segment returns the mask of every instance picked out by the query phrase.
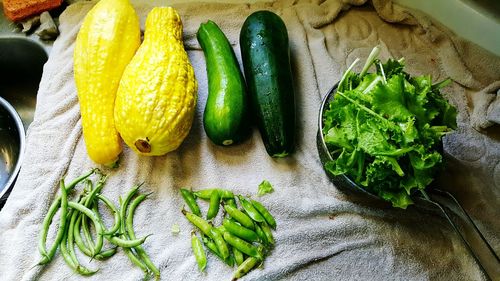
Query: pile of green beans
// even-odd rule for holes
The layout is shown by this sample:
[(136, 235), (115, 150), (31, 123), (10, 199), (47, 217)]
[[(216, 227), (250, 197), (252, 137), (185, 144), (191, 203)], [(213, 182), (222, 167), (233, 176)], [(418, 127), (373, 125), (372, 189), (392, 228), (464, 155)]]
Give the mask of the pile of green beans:
[[(186, 189), (181, 189), (181, 194), (191, 212), (182, 209), (183, 214), (201, 233), (201, 240), (193, 230), (191, 237), (192, 249), (200, 271), (204, 271), (207, 264), (206, 252), (203, 245), (218, 258), (231, 267), (238, 265), (232, 280), (236, 280), (264, 262), (264, 258), (270, 253), (275, 243), (271, 228), (275, 230), (277, 225), (274, 218), (270, 213), (261, 203), (240, 195), (235, 196), (231, 191), (223, 189), (207, 189), (194, 192)], [(209, 206), (205, 220), (202, 215), (197, 201), (198, 198), (209, 202)], [(221, 207), (224, 211), (221, 226), (214, 226), (213, 221), (217, 216)], [(241, 208), (237, 206), (239, 201)]]
[[(120, 200), (120, 210), (111, 201), (101, 193), (107, 178), (97, 169), (93, 169), (77, 178), (66, 186), (64, 178), (60, 182), (60, 195), (56, 196), (43, 222), (43, 226), (39, 238), (38, 248), (41, 255), (38, 265), (45, 265), (52, 261), (58, 248), (67, 265), (76, 273), (86, 276), (95, 274), (98, 270), (89, 269), (79, 263), (75, 250), (75, 244), (82, 253), (92, 259), (103, 260), (110, 258), (116, 253), (118, 247), (122, 248), (132, 262), (142, 269), (148, 277), (155, 277), (159, 279), (160, 273), (156, 266), (152, 263), (142, 246), (148, 236), (136, 239), (133, 227), (133, 217), (136, 207), (150, 194), (139, 194), (139, 185), (134, 186), (128, 193), (124, 200)], [(98, 209), (98, 201), (103, 202), (112, 212), (114, 216), (114, 224), (108, 229), (104, 224)], [(58, 210), (60, 213), (59, 227), (54, 241), (51, 247), (47, 250), (47, 235), (53, 219)], [(79, 183), (83, 183), (84, 187), (75, 201), (68, 201), (68, 195)], [(95, 184), (89, 178), (94, 174), (100, 177)], [(105, 239), (112, 247), (104, 249)], [(91, 233), (93, 228), (95, 234)]]

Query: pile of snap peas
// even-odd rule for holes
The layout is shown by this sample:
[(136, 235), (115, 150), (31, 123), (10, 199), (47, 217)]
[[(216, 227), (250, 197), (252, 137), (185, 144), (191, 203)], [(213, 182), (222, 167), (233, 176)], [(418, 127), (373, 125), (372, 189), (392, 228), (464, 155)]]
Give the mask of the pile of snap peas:
[[(123, 200), (120, 197), (120, 210), (107, 197), (100, 193), (105, 183), (107, 177), (97, 169), (93, 169), (77, 178), (66, 186), (64, 178), (60, 182), (60, 194), (56, 197), (43, 221), (43, 226), (40, 234), (38, 248), (42, 258), (37, 265), (47, 265), (53, 258), (58, 248), (67, 265), (72, 268), (75, 272), (85, 276), (95, 274), (98, 270), (90, 269), (80, 264), (77, 258), (75, 250), (75, 244), (81, 252), (92, 259), (103, 260), (108, 259), (116, 253), (118, 247), (122, 248), (131, 261), (142, 269), (148, 278), (154, 276), (159, 280), (160, 272), (151, 261), (141, 245), (143, 244), (149, 235), (141, 238), (136, 238), (133, 226), (133, 216), (136, 208), (150, 194), (139, 194), (140, 185), (134, 185)], [(112, 212), (114, 216), (114, 225), (107, 229), (101, 218), (98, 208), (98, 201), (102, 201)], [(48, 250), (46, 243), (48, 231), (54, 217), (58, 210), (60, 210), (60, 221), (56, 236), (52, 245)], [(84, 183), (84, 188), (75, 201), (68, 201), (68, 193), (74, 190), (79, 183)], [(94, 174), (98, 174), (99, 178), (95, 185), (89, 177)], [(105, 239), (114, 246), (108, 249), (103, 249)], [(91, 229), (91, 224), (95, 232), (95, 240)]]
[[(269, 254), (275, 243), (271, 229), (276, 229), (276, 221), (270, 213), (261, 203), (240, 195), (236, 196), (229, 190), (221, 189), (207, 189), (193, 192), (186, 189), (180, 189), (182, 196), (191, 212), (181, 209), (185, 218), (201, 231), (201, 241), (193, 230), (191, 237), (192, 248), (200, 271), (204, 271), (207, 264), (206, 254), (203, 245), (211, 252), (232, 268), (236, 264), (237, 268), (233, 275), (233, 280), (240, 278), (259, 265), (263, 263), (265, 256)], [(197, 203), (197, 198), (209, 201), (209, 206), (205, 220)], [(224, 210), (222, 224), (218, 226), (213, 226), (213, 220), (217, 215), (221, 206)], [(237, 204), (237, 200), (241, 206), (241, 210)]]

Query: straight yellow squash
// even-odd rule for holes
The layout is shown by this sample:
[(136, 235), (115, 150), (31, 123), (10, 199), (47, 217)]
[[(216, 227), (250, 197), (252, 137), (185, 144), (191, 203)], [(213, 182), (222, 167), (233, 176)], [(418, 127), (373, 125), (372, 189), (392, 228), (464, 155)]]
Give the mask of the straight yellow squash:
[(74, 52), (74, 74), (81, 112), (83, 133), (85, 142), (89, 157), (98, 164), (113, 165), (117, 160), (122, 150), (120, 137), (115, 128), (114, 115), (114, 106), (116, 94), (121, 77), (125, 68), (132, 58), (140, 44), (140, 26), (138, 16), (128, 0), (101, 0), (90, 10), (84, 20), (77, 37)]
[(115, 118), (116, 128), (127, 145), (141, 155), (163, 155), (178, 148), (190, 130), (194, 116), (197, 98), (197, 82), (182, 41), (182, 23), (179, 15), (172, 7), (158, 7), (152, 9), (146, 18), (144, 41), (125, 70), (118, 89), (115, 105)]

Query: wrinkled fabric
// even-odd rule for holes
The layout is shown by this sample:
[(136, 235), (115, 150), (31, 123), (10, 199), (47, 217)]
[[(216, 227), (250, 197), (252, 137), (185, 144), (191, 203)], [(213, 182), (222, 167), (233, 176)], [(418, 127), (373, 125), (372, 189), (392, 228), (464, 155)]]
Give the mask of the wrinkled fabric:
[[(142, 192), (154, 192), (136, 211), (134, 222), (137, 237), (152, 234), (143, 246), (162, 273), (162, 280), (230, 280), (233, 270), (209, 253), (206, 275), (199, 273), (190, 245), (190, 233), (193, 229), (180, 212), (184, 204), (178, 188), (184, 187), (198, 189), (220, 187), (256, 198), (258, 184), (265, 178), (273, 184), (275, 192), (258, 198), (274, 215), (279, 225), (275, 233), (276, 245), (262, 267), (249, 273), (243, 280), (485, 280), (483, 273), (441, 214), (429, 204), (424, 203), (401, 210), (365, 197), (347, 195), (330, 183), (322, 168), (316, 146), (317, 120), (321, 100), (355, 58), (364, 60), (375, 45), (382, 46), (381, 59), (405, 57), (408, 72), (414, 75), (430, 73), (436, 83), (450, 76), (455, 82), (441, 92), (459, 109), (458, 130), (444, 139), (445, 156), (449, 165), (437, 182), (443, 188), (451, 191), (464, 205), (494, 247), (499, 252), (500, 145), (494, 136), (472, 129), (470, 115), (473, 109), (467, 100), (498, 79), (500, 59), (473, 44), (464, 41), (422, 15), (384, 0), (375, 0), (369, 5), (362, 0), (328, 0), (324, 1), (279, 1), (272, 3), (233, 4), (227, 3), (173, 3), (183, 20), (185, 45), (199, 83), (197, 111), (191, 132), (179, 149), (162, 157), (142, 157), (125, 147), (118, 169), (101, 168), (109, 177), (102, 193), (118, 205), (118, 198), (125, 195), (132, 185), (143, 182)], [(95, 2), (83, 2), (70, 5), (60, 17), (60, 35), (54, 44), (40, 84), (34, 121), (29, 128), (24, 162), (17, 182), (0, 216), (0, 275), (2, 280), (142, 280), (143, 272), (130, 262), (122, 250), (107, 261), (91, 261), (76, 250), (81, 263), (99, 272), (89, 277), (80, 277), (67, 266), (58, 251), (52, 262), (44, 267), (34, 266), (40, 258), (37, 248), (38, 238), (44, 216), (58, 192), (58, 180), (65, 175), (69, 180), (96, 166), (87, 156), (81, 129), (79, 106), (73, 76), (73, 46), (81, 21)], [(201, 23), (210, 19), (216, 22), (227, 36), (240, 62), (239, 32), (243, 22), (251, 12), (262, 9), (271, 10), (281, 16), (288, 29), (297, 108), (297, 151), (286, 159), (272, 159), (267, 155), (257, 130), (243, 143), (229, 147), (219, 147), (210, 142), (203, 130), (202, 116), (207, 94), (207, 79), (203, 53), (196, 39), (196, 31)], [(134, 4), (143, 25), (147, 13), (153, 6), (171, 4), (168, 0)], [(49, 234), (49, 246), (54, 236), (58, 219), (57, 214)], [(180, 232), (177, 236), (170, 231), (174, 223), (180, 226)], [(103, 213), (106, 225), (112, 225), (112, 215)], [(200, 201), (204, 214), (208, 205)]]

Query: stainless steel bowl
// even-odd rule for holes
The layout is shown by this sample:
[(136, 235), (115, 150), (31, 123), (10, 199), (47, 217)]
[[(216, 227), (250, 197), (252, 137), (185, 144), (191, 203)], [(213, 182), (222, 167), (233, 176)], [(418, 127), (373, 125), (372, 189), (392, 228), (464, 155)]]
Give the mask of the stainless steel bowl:
[(20, 117), (14, 108), (4, 99), (0, 97), (0, 198), (5, 200), (13, 185), (19, 172), (25, 147), (25, 133), (23, 123)]

